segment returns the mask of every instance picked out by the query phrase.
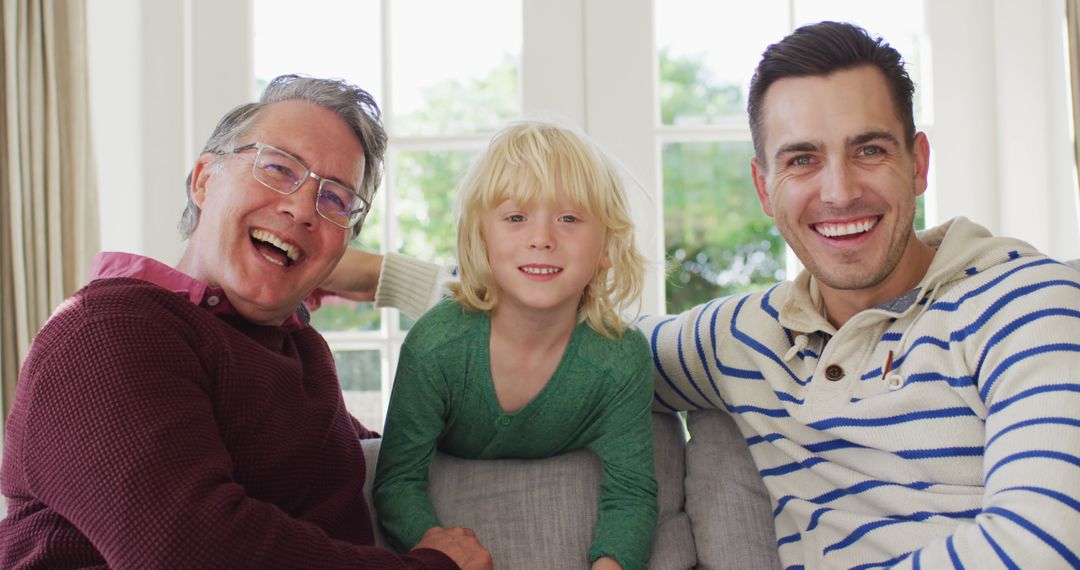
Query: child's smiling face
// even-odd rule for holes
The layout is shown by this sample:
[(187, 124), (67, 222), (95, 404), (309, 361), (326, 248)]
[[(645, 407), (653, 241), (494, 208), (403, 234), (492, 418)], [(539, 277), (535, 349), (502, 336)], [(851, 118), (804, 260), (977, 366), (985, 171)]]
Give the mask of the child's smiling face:
[(540, 199), (523, 204), (508, 199), (484, 214), (481, 221), (482, 232), (492, 276), (499, 288), (498, 313), (510, 309), (520, 313), (535, 311), (553, 311), (576, 315), (584, 290), (600, 269), (608, 266), (609, 262), (604, 254), (605, 228), (599, 219), (568, 201), (560, 189), (554, 202)]

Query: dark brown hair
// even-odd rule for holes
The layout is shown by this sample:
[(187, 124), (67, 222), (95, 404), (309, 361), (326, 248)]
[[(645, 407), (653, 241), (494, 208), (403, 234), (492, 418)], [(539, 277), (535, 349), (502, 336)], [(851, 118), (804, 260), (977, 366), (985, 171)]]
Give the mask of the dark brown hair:
[(768, 88), (776, 81), (790, 77), (820, 76), (865, 65), (877, 67), (883, 73), (891, 93), (896, 115), (904, 126), (906, 142), (910, 149), (916, 135), (913, 113), (914, 85), (907, 72), (901, 54), (880, 37), (873, 37), (863, 28), (847, 23), (826, 21), (797, 28), (794, 32), (765, 50), (750, 83), (748, 106), (749, 121), (756, 157), (759, 162), (766, 166), (762, 139), (763, 105)]

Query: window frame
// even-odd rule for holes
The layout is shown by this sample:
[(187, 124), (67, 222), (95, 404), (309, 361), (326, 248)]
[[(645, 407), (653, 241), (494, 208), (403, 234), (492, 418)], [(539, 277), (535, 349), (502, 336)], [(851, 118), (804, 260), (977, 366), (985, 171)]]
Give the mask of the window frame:
[[(926, 3), (931, 89), (926, 100), (934, 106), (934, 126), (918, 125), (932, 136), (931, 175), (941, 189), (926, 201), (928, 223), (964, 214), (994, 232), (1024, 239), (1055, 257), (1080, 257), (1074, 171), (1071, 163), (1062, 1), (987, 6), (980, 0)], [(222, 112), (250, 99), (252, 21), (250, 3), (197, 0), (146, 3), (135, 0), (88, 0), (87, 14), (90, 90), (102, 214), (102, 250), (126, 250), (174, 264), (185, 249), (172, 230), (185, 203), (180, 184)], [(655, 87), (656, 55), (652, 25), (654, 0), (523, 0), (522, 107), (525, 114), (543, 110), (575, 121), (629, 166), (645, 190), (631, 196), (642, 249), (656, 261), (663, 252), (659, 157), (662, 143), (681, 136), (708, 137), (712, 134), (659, 126)], [(647, 314), (663, 311), (663, 276), (656, 268), (648, 276), (642, 308)], [(387, 329), (386, 346), (396, 347), (403, 336)], [(392, 152), (412, 144), (405, 138), (393, 142)], [(388, 371), (396, 364), (396, 348), (387, 357)], [(133, 222), (120, 225), (107, 223), (118, 216)], [(384, 316), (387, 328), (397, 318)], [(392, 184), (384, 190), (392, 202)]]

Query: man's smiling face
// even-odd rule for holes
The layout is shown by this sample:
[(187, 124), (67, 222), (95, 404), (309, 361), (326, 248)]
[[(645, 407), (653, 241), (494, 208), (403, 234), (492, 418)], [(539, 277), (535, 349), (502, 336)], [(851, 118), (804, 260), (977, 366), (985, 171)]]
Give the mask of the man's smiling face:
[[(223, 157), (205, 153), (197, 160), (192, 177), (192, 198), (202, 212), (178, 269), (213, 286), (222, 288), (231, 303), (246, 319), (259, 324), (278, 325), (292, 314), (304, 297), (327, 277), (346, 250), (350, 232), (325, 220), (315, 210), (318, 181), (309, 178), (294, 194), (282, 195), (264, 186), (252, 177), (255, 149)], [(304, 101), (283, 101), (266, 106), (237, 147), (257, 141), (287, 151), (323, 177), (336, 179), (354, 187), (360, 181), (364, 166), (363, 148), (348, 125), (332, 111)]]
[(863, 66), (819, 76), (783, 78), (770, 86), (764, 98), (763, 146), (766, 165), (753, 160), (754, 183), (765, 212), (775, 219), (778, 229), (799, 258), (826, 289), (861, 291), (886, 300), (904, 292), (908, 286), (907, 265), (915, 265), (913, 221), (916, 197), (926, 190), (929, 146), (923, 133), (918, 134), (911, 150), (904, 139), (904, 128), (895, 111), (883, 74), (873, 66)]

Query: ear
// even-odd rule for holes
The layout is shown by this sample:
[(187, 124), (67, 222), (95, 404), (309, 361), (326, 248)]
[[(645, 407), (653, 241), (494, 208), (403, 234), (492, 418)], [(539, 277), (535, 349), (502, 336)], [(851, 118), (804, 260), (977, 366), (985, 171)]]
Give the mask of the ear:
[(916, 197), (923, 194), (926, 190), (928, 185), (928, 175), (930, 155), (930, 148), (927, 136), (923, 131), (916, 134), (913, 146), (913, 153), (914, 185)]
[(603, 245), (600, 252), (600, 256), (598, 260), (598, 266), (597, 273), (609, 269), (613, 266), (612, 259), (617, 256), (618, 252), (612, 243), (612, 238), (610, 229), (605, 229), (605, 233)]
[(201, 209), (205, 200), (207, 191), (206, 185), (212, 174), (211, 162), (217, 157), (211, 153), (203, 153), (197, 159), (192, 169), (189, 192), (193, 203)]
[(607, 251), (603, 251), (598, 261), (598, 268), (602, 270), (611, 269), (612, 265), (611, 259)]
[(754, 186), (758, 197), (764, 212), (770, 217), (774, 216), (773, 210), (768, 192), (767, 177), (767, 169), (755, 158), (751, 158), (751, 169)]

